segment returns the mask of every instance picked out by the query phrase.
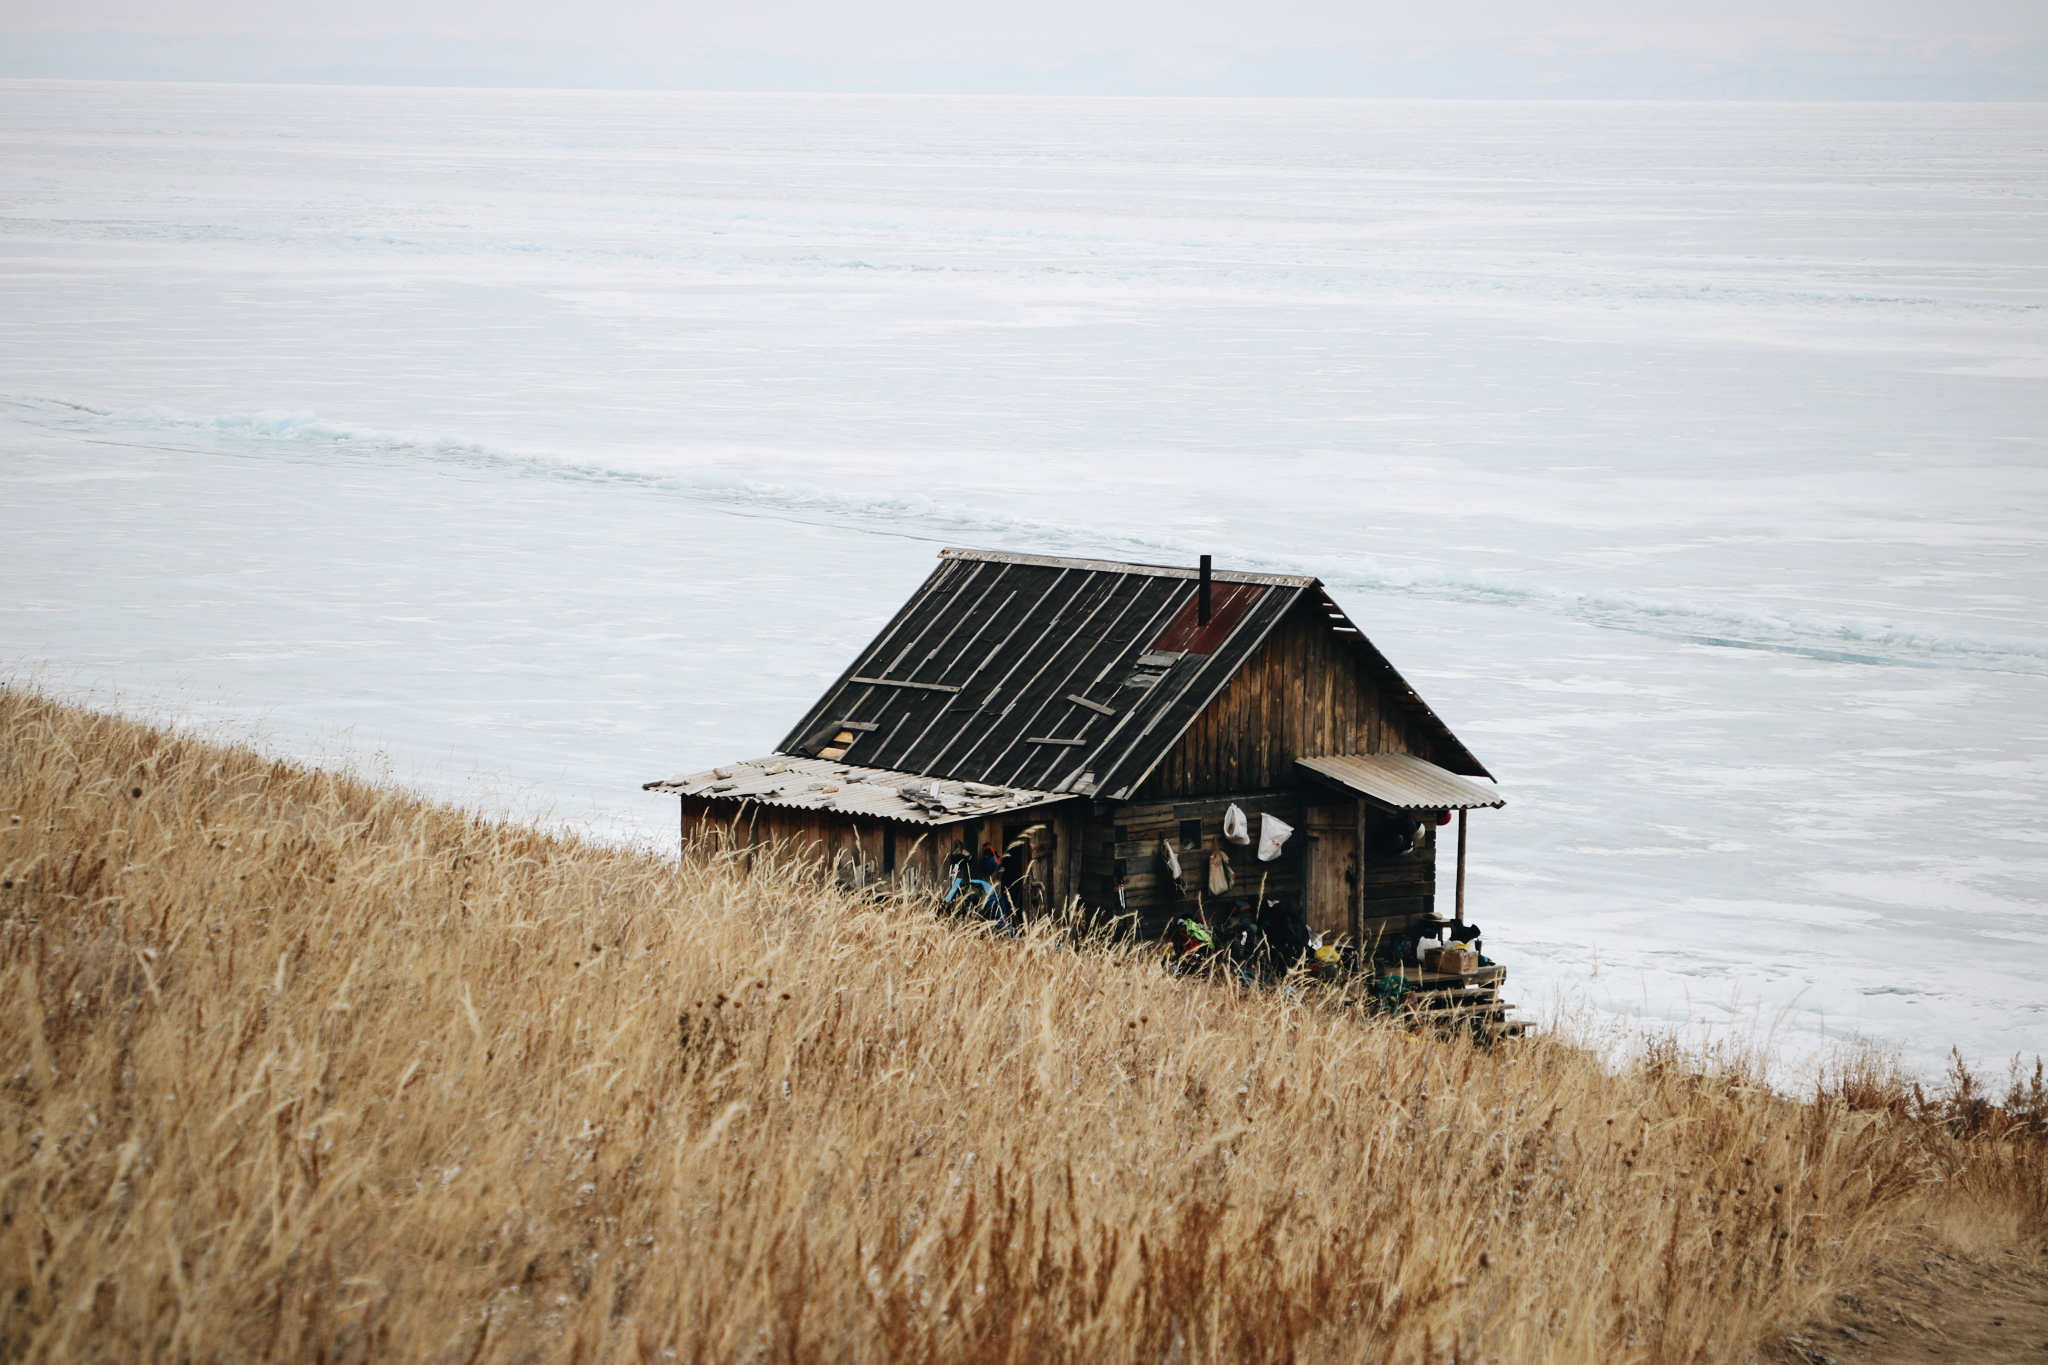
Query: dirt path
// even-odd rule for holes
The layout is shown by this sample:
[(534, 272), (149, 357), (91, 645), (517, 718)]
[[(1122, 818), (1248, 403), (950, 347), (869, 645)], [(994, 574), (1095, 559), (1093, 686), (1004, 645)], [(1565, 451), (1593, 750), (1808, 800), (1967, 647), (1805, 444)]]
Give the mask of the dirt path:
[(1774, 1365), (1927, 1365), (1931, 1362), (1970, 1362), (1974, 1365), (2048, 1365), (2048, 1247), (2037, 1254), (2012, 1254), (1988, 1263), (1941, 1258), (1889, 1269), (1875, 1288), (1860, 1296), (1842, 1296), (1830, 1321), (1792, 1337), (1760, 1358)]

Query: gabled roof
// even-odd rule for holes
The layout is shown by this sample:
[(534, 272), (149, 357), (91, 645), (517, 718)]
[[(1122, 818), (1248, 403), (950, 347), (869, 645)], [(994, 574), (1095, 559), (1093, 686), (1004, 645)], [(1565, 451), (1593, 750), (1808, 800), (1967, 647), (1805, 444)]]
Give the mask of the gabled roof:
[(1393, 701), (1439, 743), (1437, 760), (1459, 772), (1488, 775), (1311, 577), (1216, 571), (1210, 620), (1198, 623), (1196, 569), (947, 549), (938, 568), (779, 746), (784, 753), (815, 757), (823, 753), (868, 767), (1047, 792), (1122, 798), (1146, 776), (1290, 610), (1305, 600), (1318, 603), (1337, 637), (1349, 640)]

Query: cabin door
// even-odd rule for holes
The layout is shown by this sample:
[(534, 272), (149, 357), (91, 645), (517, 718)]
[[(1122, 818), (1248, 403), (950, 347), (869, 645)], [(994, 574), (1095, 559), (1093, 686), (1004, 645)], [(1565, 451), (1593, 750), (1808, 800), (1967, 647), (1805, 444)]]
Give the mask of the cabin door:
[(1306, 916), (1309, 929), (1333, 936), (1353, 933), (1352, 915), (1358, 877), (1357, 814), (1355, 804), (1311, 806), (1307, 810)]

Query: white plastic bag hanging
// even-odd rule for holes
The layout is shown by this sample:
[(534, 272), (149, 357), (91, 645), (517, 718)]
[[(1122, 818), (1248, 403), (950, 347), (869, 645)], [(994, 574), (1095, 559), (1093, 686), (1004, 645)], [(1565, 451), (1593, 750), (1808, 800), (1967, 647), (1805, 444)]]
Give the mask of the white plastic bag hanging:
[(1172, 881), (1177, 884), (1182, 880), (1182, 868), (1175, 849), (1169, 840), (1161, 838), (1160, 845), (1161, 857)]
[(1208, 893), (1213, 896), (1222, 896), (1229, 891), (1233, 878), (1229, 859), (1223, 848), (1219, 847), (1210, 852), (1208, 863)]
[(1223, 816), (1223, 834), (1229, 842), (1245, 846), (1251, 842), (1245, 813), (1234, 804), (1230, 804)]
[(1269, 862), (1277, 859), (1284, 844), (1294, 831), (1293, 827), (1269, 814), (1262, 813), (1257, 857), (1261, 861)]

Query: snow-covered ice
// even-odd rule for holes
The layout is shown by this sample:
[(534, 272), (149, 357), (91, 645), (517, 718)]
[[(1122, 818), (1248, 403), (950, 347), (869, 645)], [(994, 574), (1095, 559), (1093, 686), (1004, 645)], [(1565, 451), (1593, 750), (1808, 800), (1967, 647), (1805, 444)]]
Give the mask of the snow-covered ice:
[(376, 751), (433, 791), (474, 796), (479, 781), (614, 830), (665, 831), (673, 807), (638, 783), (770, 745), (951, 543), (1317, 573), (1502, 780), (1512, 804), (1475, 818), (1472, 905), (1529, 1006), (1566, 994), (1599, 1009), (1777, 1027), (1788, 1054), (1852, 1032), (1896, 1044), (1915, 1068), (2048, 1050), (2048, 384), (2048, 123), (2036, 105), (1650, 105), (758, 96), (0, 82), (0, 647), (6, 662), (262, 724), (284, 749)]

